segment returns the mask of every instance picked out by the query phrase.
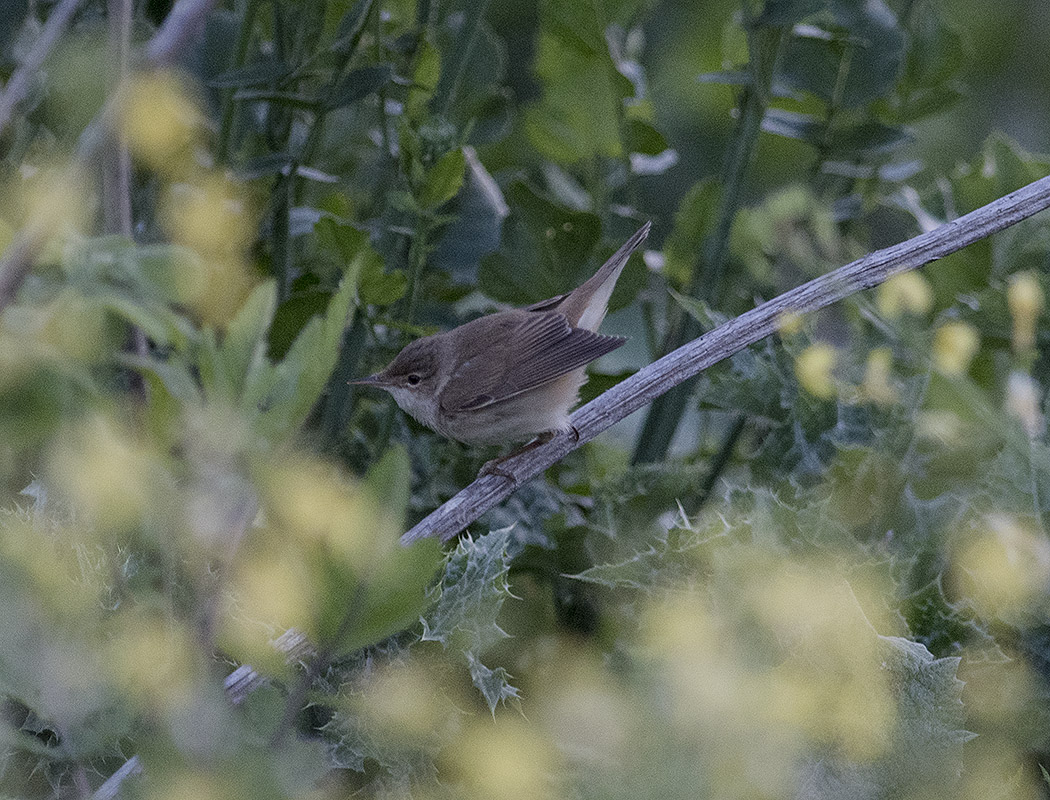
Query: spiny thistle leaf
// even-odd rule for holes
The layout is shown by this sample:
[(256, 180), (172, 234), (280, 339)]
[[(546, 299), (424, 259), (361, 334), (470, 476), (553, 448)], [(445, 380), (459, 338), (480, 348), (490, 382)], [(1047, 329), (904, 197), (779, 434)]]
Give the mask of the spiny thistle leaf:
[(509, 676), (503, 669), (490, 670), (479, 661), (484, 650), (508, 635), (496, 624), (505, 598), (511, 596), (506, 578), (511, 560), (507, 551), (511, 528), (494, 530), (476, 540), (466, 536), (449, 557), (443, 577), (434, 591), (436, 602), (430, 614), (421, 620), (423, 625), (422, 641), (439, 641), (445, 648), (462, 651), (475, 685), (482, 692), (493, 712), (498, 703), (510, 697), (517, 697), (517, 691), (507, 683)]

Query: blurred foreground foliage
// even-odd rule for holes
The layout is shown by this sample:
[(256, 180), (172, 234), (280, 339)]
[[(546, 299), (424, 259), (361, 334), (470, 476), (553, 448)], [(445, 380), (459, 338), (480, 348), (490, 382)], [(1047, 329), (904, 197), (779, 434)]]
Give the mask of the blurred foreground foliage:
[[(675, 344), (806, 278), (977, 207), (1050, 172), (1050, 162), (995, 134), (947, 174), (928, 172), (912, 150), (916, 126), (964, 102), (964, 42), (934, 4), (796, 0), (747, 4), (694, 35), (706, 54), (679, 66), (737, 104), (721, 173), (695, 174), (699, 138), (674, 127), (674, 91), (651, 89), (646, 34), (665, 37), (658, 3), (328, 1), (221, 3), (175, 71), (117, 74), (103, 3), (86, 3), (0, 137), (0, 245), (31, 221), (46, 226), (48, 246), (0, 321), (0, 794), (21, 797), (403, 797), (1034, 798), (1045, 792), (1050, 736), (1050, 460), (1045, 427), (1047, 234), (1038, 218), (809, 319), (784, 319), (780, 335), (711, 370), (647, 422), (631, 456), (630, 430), (575, 452), (452, 545), (398, 546), (398, 534), (470, 480), (484, 457), (407, 422), (388, 400), (347, 386), (414, 337), (509, 303), (529, 303), (577, 286), (644, 219), (656, 219), (649, 253), (627, 265), (608, 324), (635, 335), (630, 347), (596, 365), (590, 397)], [(38, 39), (51, 5), (13, 2), (0, 9), (0, 67), (8, 78)], [(65, 166), (86, 126), (105, 118), (133, 157), (126, 186), (109, 156), (76, 171)], [(136, 49), (165, 13), (164, 2), (136, 8), (130, 43)]]

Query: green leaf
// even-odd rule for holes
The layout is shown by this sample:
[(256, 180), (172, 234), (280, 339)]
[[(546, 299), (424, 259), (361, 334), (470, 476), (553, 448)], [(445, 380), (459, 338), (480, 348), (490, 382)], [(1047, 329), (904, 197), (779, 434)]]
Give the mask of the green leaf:
[(685, 585), (695, 571), (694, 553), (701, 545), (702, 541), (700, 537), (683, 528), (672, 527), (649, 544), (648, 549), (637, 552), (621, 561), (594, 566), (574, 575), (568, 576), (574, 579), (603, 586), (612, 589), (627, 589), (652, 593)]
[(634, 95), (634, 86), (616, 68), (605, 41), (605, 29), (614, 20), (601, 16), (607, 8), (581, 0), (546, 0), (540, 7), (541, 26), (534, 69), (543, 87), (542, 98), (525, 109), (523, 120), (525, 132), (533, 146), (546, 158), (563, 163), (574, 163), (598, 156), (617, 158), (623, 153), (620, 136), (619, 123), (624, 98)]
[(317, 97), (305, 94), (275, 90), (261, 89), (259, 90), (238, 90), (234, 96), (235, 100), (243, 102), (266, 102), (276, 106), (316, 111), (322, 109), (322, 103)]
[(332, 51), (344, 56), (352, 55), (357, 48), (374, 4), (374, 0), (358, 0), (342, 19), (336, 34), (335, 40), (330, 47)]
[(486, 22), (485, 15), (479, 8), (460, 15), (449, 14), (440, 29), (437, 43), (442, 53), (441, 72), (431, 103), (432, 111), (444, 117), (453, 117), (464, 122), (475, 119), (480, 105), (500, 89), (500, 83), (504, 77), (506, 56), (500, 40), (491, 30)]
[(766, 0), (763, 6), (761, 14), (756, 21), (761, 26), (788, 26), (797, 23), (814, 12), (822, 9), (826, 5), (826, 0)]
[(390, 272), (384, 272), (380, 258), (377, 256), (363, 260), (359, 288), (359, 299), (362, 304), (381, 306), (393, 304), (402, 298), (407, 290), (408, 282), (407, 276), (403, 270), (394, 270)]
[[(349, 652), (379, 641), (416, 623), (432, 601), (428, 589), (437, 575), (444, 557), (440, 543), (433, 539), (421, 540), (406, 548), (400, 545), (398, 537), (404, 528), (404, 518), (409, 499), (411, 468), (407, 453), (403, 447), (390, 447), (368, 474), (364, 488), (370, 495), (377, 513), (374, 550), (370, 560), (349, 565), (360, 585), (356, 597), (357, 604), (356, 619), (337, 646)], [(335, 611), (339, 618), (349, 610), (342, 607)]]
[(848, 797), (920, 796), (929, 792), (939, 794), (956, 785), (963, 766), (963, 745), (976, 736), (963, 728), (964, 711), (961, 699), (962, 682), (956, 676), (960, 658), (934, 658), (923, 645), (900, 637), (878, 636), (878, 650), (881, 657), (881, 668), (887, 673), (895, 694), (897, 722), (890, 751), (874, 761), (863, 763), (852, 762), (831, 753), (814, 760), (804, 767), (802, 780), (808, 797), (818, 800)]
[(219, 399), (233, 403), (238, 395), (238, 387), (232, 375), (227, 371), (224, 357), (221, 352), (217, 334), (214, 329), (207, 328), (202, 331), (199, 346), (195, 354), (203, 393), (208, 400)]
[(665, 261), (662, 272), (668, 283), (681, 288), (688, 286), (699, 261), (704, 240), (711, 233), (716, 222), (722, 198), (722, 186), (713, 179), (705, 179), (693, 185), (681, 200), (675, 215), (673, 228), (664, 245)]
[(356, 103), (378, 90), (389, 82), (393, 76), (394, 70), (392, 64), (378, 64), (351, 70), (331, 91), (325, 99), (325, 109), (332, 110)]
[(435, 210), (453, 198), (463, 185), (466, 162), (461, 148), (444, 154), (427, 172), (426, 176), (417, 196), (420, 206), (425, 210)]
[(535, 302), (570, 291), (589, 277), (596, 267), (590, 260), (600, 238), (601, 222), (597, 216), (588, 212), (574, 211), (552, 202), (522, 182), (516, 182), (507, 189), (507, 199), (512, 212), (504, 223), (500, 250), (482, 259), (478, 275), (479, 289), (492, 298), (519, 305)]
[(29, 0), (10, 0), (0, 4), (0, 50), (6, 51), (11, 40), (15, 37), (22, 26), (23, 21), (28, 13), (29, 5)]
[(268, 345), (268, 354), (271, 359), (278, 360), (284, 358), (288, 350), (305, 325), (315, 316), (324, 312), (330, 301), (333, 292), (313, 289), (295, 293), (278, 307), (269, 330)]
[(191, 406), (199, 404), (202, 400), (198, 385), (187, 365), (175, 359), (163, 360), (150, 356), (143, 357), (130, 353), (122, 353), (118, 359), (119, 363), (134, 369), (145, 375), (153, 375), (170, 395), (183, 406)]
[(208, 81), (208, 85), (215, 88), (241, 88), (250, 86), (274, 84), (278, 82), (290, 72), (288, 65), (280, 61), (270, 60), (262, 60), (231, 70), (224, 72)]
[(637, 119), (632, 119), (627, 122), (627, 131), (626, 142), (628, 151), (634, 153), (640, 153), (648, 155), (657, 155), (665, 151), (669, 146), (667, 141), (661, 133), (648, 123)]
[(323, 216), (315, 223), (314, 230), (322, 247), (336, 255), (342, 263), (347, 264), (368, 245), (368, 236), (367, 232), (349, 224), (341, 224), (330, 217)]
[(716, 315), (707, 303), (701, 300), (684, 295), (669, 287), (668, 291), (676, 303), (691, 317), (701, 324), (704, 330), (710, 330), (718, 324), (725, 321), (720, 315)]
[(697, 81), (701, 83), (708, 83), (732, 86), (749, 86), (753, 84), (753, 77), (749, 72), (742, 70), (733, 70), (731, 71), (719, 71), (704, 73), (697, 76)]
[(272, 279), (261, 284), (253, 290), (227, 328), (220, 348), (226, 371), (234, 386), (242, 386), (249, 370), (265, 358), (267, 347), (267, 334), (274, 317), (277, 293), (276, 284)]
[(896, 82), (901, 72), (904, 54), (904, 34), (894, 13), (882, 0), (866, 0), (862, 3), (855, 0), (829, 0), (829, 7), (837, 23), (848, 31), (848, 51), (845, 76), (835, 78), (840, 84), (839, 101), (843, 108), (856, 108), (872, 101), (888, 92)]
[(829, 154), (845, 158), (885, 156), (900, 148), (912, 140), (912, 136), (901, 126), (889, 125), (874, 121), (868, 121), (843, 128), (832, 128), (827, 143)]
[(510, 527), (490, 532), (474, 540), (468, 536), (461, 539), (455, 550), (448, 556), (443, 575), (434, 590), (435, 605), (423, 621), (424, 629), (422, 637), (423, 641), (437, 641), (447, 648), (453, 647), (477, 653), (508, 636), (496, 623), (504, 601), (511, 596), (507, 582), (510, 560), (507, 550), (510, 538)]
[(171, 347), (179, 351), (186, 351), (199, 337), (199, 333), (190, 320), (173, 310), (165, 304), (149, 299), (132, 297), (119, 289), (108, 290), (102, 285), (102, 293), (94, 295), (94, 299), (116, 316), (139, 328), (149, 340), (160, 346)]
[(516, 696), (516, 691), (507, 682), (509, 676), (502, 670), (489, 670), (479, 661), (486, 649), (508, 635), (496, 624), (504, 601), (511, 596), (507, 582), (510, 558), (507, 551), (511, 528), (491, 532), (475, 540), (465, 536), (448, 558), (441, 579), (433, 591), (434, 607), (423, 619), (422, 641), (439, 641), (445, 649), (454, 649), (462, 654), (475, 684), (482, 692), (493, 711), (498, 703), (507, 698)]
[(415, 122), (426, 116), (427, 106), (439, 81), (441, 72), (441, 55), (438, 49), (427, 40), (423, 39), (416, 54), (416, 63), (412, 78), (412, 87), (409, 92), (406, 104), (406, 119)]
[(491, 670), (470, 653), (466, 653), (466, 657), (468, 669), (474, 686), (481, 692), (493, 714), (498, 706), (507, 701), (521, 698), (519, 690), (509, 683), (512, 676), (501, 666)]
[(258, 432), (267, 440), (275, 442), (293, 433), (303, 422), (317, 400), (337, 361), (344, 331), (349, 321), (361, 268), (366, 259), (376, 257), (370, 247), (364, 246), (350, 260), (339, 288), (330, 300), (326, 314), (312, 318), (303, 328), (283, 359), (278, 364), (271, 364), (265, 360), (257, 363), (249, 372), (242, 396), (243, 408), (257, 413)]

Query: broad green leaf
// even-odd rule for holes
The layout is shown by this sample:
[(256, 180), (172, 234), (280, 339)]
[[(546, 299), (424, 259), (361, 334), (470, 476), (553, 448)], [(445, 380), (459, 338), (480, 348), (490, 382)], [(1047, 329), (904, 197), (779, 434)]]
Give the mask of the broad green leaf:
[(337, 255), (343, 263), (348, 263), (368, 245), (368, 236), (367, 232), (349, 224), (341, 224), (329, 217), (323, 215), (316, 223), (314, 227), (319, 242), (322, 246)]
[(591, 259), (600, 237), (601, 223), (597, 216), (588, 212), (573, 211), (550, 201), (523, 183), (514, 183), (506, 190), (511, 212), (503, 227), (503, 237), (500, 250), (482, 259), (478, 277), (480, 290), (495, 299), (519, 305), (535, 302), (570, 291), (589, 277), (598, 266)]
[(811, 14), (825, 7), (827, 0), (766, 0), (763, 6), (761, 14), (756, 21), (759, 25), (768, 26), (788, 26), (799, 22)]
[(268, 343), (268, 353), (271, 359), (276, 361), (284, 358), (292, 344), (304, 326), (315, 316), (324, 312), (332, 296), (332, 292), (313, 289), (294, 293), (277, 308), (269, 330)]
[(842, 48), (840, 43), (832, 40), (832, 36), (829, 32), (828, 38), (794, 35), (788, 39), (784, 55), (779, 64), (777, 80), (787, 86), (794, 92), (808, 92), (828, 103), (833, 99), (836, 88), (836, 80), (839, 72)]
[[(440, 543), (432, 539), (420, 541), (407, 548), (400, 545), (398, 538), (404, 527), (404, 519), (409, 497), (411, 467), (406, 451), (401, 447), (391, 447), (370, 471), (359, 490), (365, 494), (372, 512), (369, 531), (349, 530), (345, 535), (360, 537), (363, 551), (351, 562), (328, 564), (326, 570), (330, 587), (325, 593), (325, 607), (320, 609), (322, 637), (327, 640), (338, 633), (340, 637), (333, 645), (349, 653), (383, 639), (416, 623), (431, 601), (427, 590), (437, 575), (443, 559)], [(343, 621), (349, 613), (354, 616), (344, 626)]]
[(559, 1), (547, 0), (540, 5), (540, 33), (534, 69), (543, 87), (542, 98), (526, 108), (523, 119), (525, 133), (533, 145), (548, 159), (570, 164), (597, 156), (619, 157), (623, 154), (619, 126), (624, 98), (634, 95), (634, 86), (616, 68), (606, 44), (605, 31), (617, 13), (627, 16), (631, 9), (598, 5), (580, 0)]
[(188, 367), (178, 359), (163, 360), (150, 356), (143, 357), (130, 353), (123, 353), (117, 361), (147, 376), (152, 375), (177, 402), (185, 407), (199, 404), (202, 399), (198, 385)]
[(234, 386), (242, 386), (249, 370), (257, 363), (265, 358), (267, 346), (267, 334), (273, 319), (276, 303), (276, 282), (268, 281), (256, 286), (227, 328), (220, 348), (226, 370)]
[(416, 121), (424, 117), (428, 104), (439, 81), (441, 72), (441, 55), (438, 49), (427, 40), (423, 38), (417, 51), (415, 69), (413, 73), (413, 83), (408, 95), (406, 106), (406, 116), (408, 120)]
[(847, 71), (839, 89), (839, 101), (844, 108), (856, 108), (872, 101), (888, 92), (896, 82), (901, 72), (904, 55), (904, 34), (894, 13), (882, 0), (866, 0), (862, 3), (855, 0), (829, 0), (829, 7), (837, 23), (846, 29), (848, 37)]
[(114, 314), (129, 323), (141, 329), (148, 339), (159, 346), (169, 346), (180, 352), (185, 351), (198, 339), (199, 333), (190, 320), (174, 311), (167, 305), (154, 300), (133, 297), (119, 289), (108, 290), (103, 285), (101, 294), (94, 295), (94, 299)]
[(464, 185), (457, 198), (457, 216), (444, 230), (443, 234), (429, 260), (432, 269), (447, 271), (456, 283), (474, 286), (477, 282), (477, 273), (481, 259), (498, 248), (502, 232), (503, 222), (509, 211), (503, 192), (472, 149), (464, 148), (467, 165)]
[(471, 8), (469, 3), (465, 14), (448, 14), (438, 30), (437, 44), (442, 54), (440, 75), (430, 106), (436, 114), (465, 122), (476, 120), (485, 101), (501, 91), (505, 69), (506, 55), (500, 38), (491, 31), (481, 8)]
[(202, 332), (197, 350), (195, 354), (204, 396), (210, 401), (221, 400), (232, 403), (236, 401), (239, 389), (234, 377), (228, 370), (218, 339), (218, 335), (214, 329), (205, 328)]
[(843, 158), (853, 158), (878, 156), (883, 157), (900, 148), (911, 141), (912, 137), (903, 127), (887, 125), (876, 121), (868, 121), (843, 128), (833, 127), (828, 138), (828, 147), (831, 155)]
[(407, 290), (408, 280), (407, 275), (401, 270), (396, 270), (384, 273), (380, 258), (376, 255), (363, 261), (358, 292), (361, 304), (382, 306), (394, 303), (402, 298)]
[(648, 123), (635, 119), (630, 119), (627, 124), (627, 131), (626, 144), (629, 152), (651, 155), (657, 155), (665, 151), (668, 147), (667, 141), (661, 133)]
[(319, 396), (335, 365), (356, 292), (358, 277), (363, 263), (374, 251), (364, 246), (350, 261), (338, 290), (332, 297), (325, 314), (311, 319), (303, 328), (283, 359), (275, 365), (262, 360), (249, 372), (243, 395), (244, 409), (258, 411), (258, 433), (273, 443), (295, 431), (302, 423)]
[(457, 149), (445, 154), (427, 171), (426, 176), (417, 196), (417, 200), (424, 210), (435, 210), (456, 196), (463, 184), (466, 163), (462, 149)]

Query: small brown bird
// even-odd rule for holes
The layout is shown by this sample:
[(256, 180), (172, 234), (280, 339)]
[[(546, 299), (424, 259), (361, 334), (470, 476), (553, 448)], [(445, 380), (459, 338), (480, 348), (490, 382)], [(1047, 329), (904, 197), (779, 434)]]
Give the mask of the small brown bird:
[(588, 280), (572, 292), (522, 308), (489, 314), (445, 332), (412, 341), (383, 371), (350, 383), (373, 386), (391, 393), (400, 408), (441, 435), (469, 444), (495, 444), (520, 441), (539, 435), (535, 444), (550, 440), (556, 432), (573, 431), (568, 414), (578, 400), (578, 391), (586, 380), (585, 365), (624, 344), (625, 338), (596, 333), (606, 314), (611, 293), (631, 253), (645, 241), (651, 226), (647, 222)]

